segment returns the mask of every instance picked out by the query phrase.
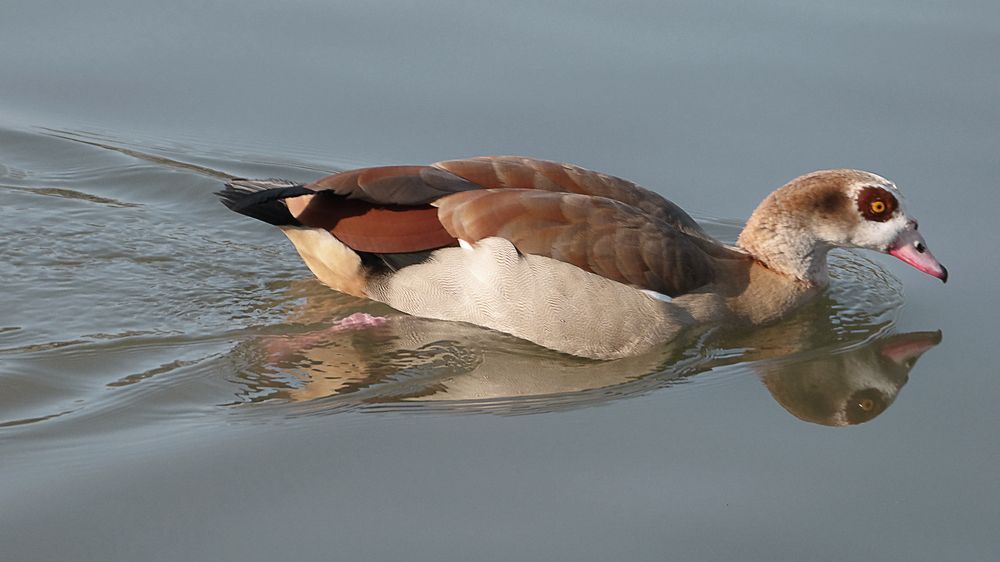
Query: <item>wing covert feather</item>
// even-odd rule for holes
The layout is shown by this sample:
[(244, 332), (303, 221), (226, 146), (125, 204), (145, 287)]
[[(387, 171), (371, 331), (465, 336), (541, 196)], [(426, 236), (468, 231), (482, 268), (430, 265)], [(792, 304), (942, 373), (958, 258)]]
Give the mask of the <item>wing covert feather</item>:
[(494, 236), (508, 239), (522, 253), (548, 256), (616, 281), (673, 296), (684, 294), (712, 282), (717, 274), (716, 262), (689, 235), (662, 221), (654, 219), (640, 209), (608, 198), (568, 193), (515, 189), (493, 189), (464, 192), (438, 200), (439, 219), (451, 236), (471, 242)]

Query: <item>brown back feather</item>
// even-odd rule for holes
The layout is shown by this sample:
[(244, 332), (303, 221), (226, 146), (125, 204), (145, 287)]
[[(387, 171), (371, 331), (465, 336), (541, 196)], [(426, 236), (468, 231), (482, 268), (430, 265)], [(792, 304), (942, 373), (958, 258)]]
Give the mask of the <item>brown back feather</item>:
[(351, 199), (358, 199), (372, 203), (387, 205), (426, 205), (443, 196), (458, 192), (482, 188), (445, 170), (427, 166), (383, 166), (346, 171), (325, 177), (305, 186), (316, 191), (328, 190)]
[(572, 193), (604, 197), (625, 203), (641, 210), (652, 217), (671, 225), (685, 233), (714, 241), (683, 209), (658, 194), (627, 180), (568, 164), (516, 156), (490, 156), (439, 162), (432, 165), (488, 189), (510, 188)]

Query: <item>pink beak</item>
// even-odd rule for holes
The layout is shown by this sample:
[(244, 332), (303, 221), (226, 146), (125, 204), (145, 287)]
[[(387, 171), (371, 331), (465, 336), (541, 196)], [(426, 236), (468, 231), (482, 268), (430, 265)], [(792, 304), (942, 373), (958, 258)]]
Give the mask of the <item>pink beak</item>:
[(942, 335), (940, 331), (934, 332), (915, 332), (903, 334), (896, 334), (886, 339), (879, 349), (880, 353), (900, 365), (904, 364), (909, 360), (918, 358), (926, 351), (940, 343), (942, 339)]
[(888, 249), (888, 253), (921, 271), (947, 282), (948, 276), (947, 268), (941, 265), (927, 248), (924, 239), (915, 228), (910, 228), (898, 236)]

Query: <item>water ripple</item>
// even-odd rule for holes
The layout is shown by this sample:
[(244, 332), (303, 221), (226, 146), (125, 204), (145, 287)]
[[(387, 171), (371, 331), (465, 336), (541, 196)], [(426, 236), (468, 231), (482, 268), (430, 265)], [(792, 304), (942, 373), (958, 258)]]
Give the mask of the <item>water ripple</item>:
[[(126, 411), (137, 424), (158, 412), (222, 411), (233, 420), (263, 420), (346, 411), (523, 414), (600, 405), (669, 388), (697, 392), (751, 373), (779, 381), (774, 369), (860, 353), (891, 334), (902, 296), (899, 282), (877, 264), (852, 252), (836, 252), (830, 259), (832, 283), (826, 294), (779, 324), (749, 331), (710, 330), (692, 334), (642, 356), (604, 363), (568, 357), (508, 336), (471, 326), (398, 316), (384, 306), (334, 293), (314, 280), (281, 235), (230, 215), (211, 195), (228, 170), (266, 170), (272, 176), (313, 175), (324, 166), (290, 158), (286, 163), (246, 156), (185, 152), (184, 147), (118, 140), (80, 132), (51, 131), (27, 138), (38, 150), (12, 155), (0, 171), (10, 195), (4, 200), (18, 215), (18, 224), (0, 223), (0, 280), (17, 299), (5, 304), (6, 327), (0, 327), (0, 380), (5, 384), (4, 413), (15, 420), (0, 424), (6, 430)], [(357, 312), (391, 316), (384, 326), (363, 330), (337, 330), (336, 320)], [(703, 217), (705, 230), (730, 243), (740, 231), (740, 221)], [(45, 203), (27, 199), (45, 195)]]

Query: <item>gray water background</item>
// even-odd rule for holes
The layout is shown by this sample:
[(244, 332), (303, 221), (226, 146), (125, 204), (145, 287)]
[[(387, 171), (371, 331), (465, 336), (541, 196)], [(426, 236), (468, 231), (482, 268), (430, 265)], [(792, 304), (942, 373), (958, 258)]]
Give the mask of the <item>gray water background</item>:
[[(13, 1), (0, 5), (0, 485), (0, 545), (9, 560), (507, 560), (512, 559), (625, 560), (992, 560), (998, 558), (1000, 381), (996, 368), (1000, 130), (1000, 6), (993, 2), (439, 2)], [(500, 336), (454, 326), (398, 320), (387, 334), (330, 334), (323, 329), (351, 312), (392, 312), (329, 292), (314, 281), (279, 232), (224, 210), (212, 196), (222, 174), (309, 179), (350, 166), (426, 162), (482, 154), (523, 154), (575, 163), (628, 178), (668, 196), (727, 239), (768, 191), (811, 169), (846, 166), (870, 169), (898, 182), (932, 249), (952, 273), (946, 286), (885, 256), (840, 255), (830, 299), (766, 336), (689, 345), (652, 359), (596, 369)], [(938, 331), (943, 339), (916, 364), (891, 408), (861, 426), (831, 427), (802, 421), (772, 397), (776, 368), (795, 374), (860, 352), (884, 334)], [(782, 346), (804, 333), (807, 343), (786, 354)], [(427, 388), (455, 391), (439, 404)]]

